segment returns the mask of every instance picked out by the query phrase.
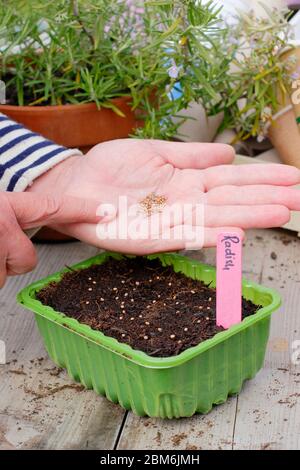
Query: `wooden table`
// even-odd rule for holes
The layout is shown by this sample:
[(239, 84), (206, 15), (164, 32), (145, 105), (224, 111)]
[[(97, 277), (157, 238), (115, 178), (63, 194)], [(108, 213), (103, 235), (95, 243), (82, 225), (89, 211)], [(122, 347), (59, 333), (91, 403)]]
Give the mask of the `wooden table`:
[[(46, 354), (32, 314), (17, 306), (15, 299), (16, 293), (27, 284), (60, 269), (66, 264), (70, 265), (95, 254), (95, 248), (79, 243), (55, 245), (41, 245), (37, 247), (40, 261), (37, 269), (26, 276), (10, 279), (0, 294), (0, 339), (6, 343), (7, 365), (0, 365), (0, 449), (232, 449), (300, 449), (300, 353), (299, 364), (295, 364), (297, 343), (300, 352), (300, 239), (286, 232), (278, 230), (256, 230), (249, 233), (244, 254), (244, 272), (246, 277), (277, 289), (283, 295), (283, 308), (273, 316), (271, 335), (264, 367), (254, 380), (247, 382), (239, 396), (232, 397), (224, 404), (216, 407), (207, 415), (197, 415), (192, 418), (167, 421), (138, 417), (90, 391), (86, 391), (69, 379), (65, 372), (56, 368)], [(214, 250), (204, 250), (191, 255), (202, 261), (214, 263)]]

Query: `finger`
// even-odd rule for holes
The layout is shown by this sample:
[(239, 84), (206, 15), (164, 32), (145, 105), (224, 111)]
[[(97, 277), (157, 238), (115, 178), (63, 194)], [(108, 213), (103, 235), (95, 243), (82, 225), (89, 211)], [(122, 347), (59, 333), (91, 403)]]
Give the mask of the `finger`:
[(8, 239), (7, 246), (8, 252), (6, 261), (7, 275), (17, 275), (26, 273), (34, 269), (36, 265), (37, 261), (36, 253), (33, 245), (26, 235), (22, 231), (19, 227), (14, 231), (14, 235)]
[(170, 142), (155, 140), (151, 140), (150, 143), (159, 154), (165, 158), (167, 162), (172, 164), (175, 167), (181, 169), (202, 169), (217, 165), (232, 163), (235, 153), (232, 146), (225, 144), (203, 143), (196, 143)]
[[(162, 251), (174, 251), (186, 249), (188, 243), (191, 242), (191, 233), (186, 223), (184, 226), (178, 225), (175, 227), (171, 227), (167, 235), (165, 230), (163, 234), (155, 235), (153, 239), (147, 238), (138, 238), (132, 239), (128, 235), (122, 238), (114, 237), (110, 238), (109, 235), (105, 238), (99, 237), (99, 233), (96, 226), (93, 224), (74, 224), (66, 226), (62, 225), (54, 227), (63, 233), (74, 236), (78, 239), (95, 246), (104, 249), (123, 253), (141, 255)], [(203, 244), (203, 227), (197, 229), (197, 233), (200, 241), (197, 242), (197, 248), (201, 248)], [(188, 232), (188, 236), (183, 236), (183, 238), (178, 238), (181, 228), (184, 233)], [(196, 227), (192, 227), (193, 234)], [(163, 236), (168, 237), (163, 240)]]
[[(196, 240), (192, 241), (184, 238), (180, 239), (176, 238), (177, 231), (175, 233), (172, 229), (171, 236), (175, 237), (168, 240), (159, 239), (157, 240), (148, 240), (141, 245), (127, 245), (127, 254), (145, 255), (155, 253), (175, 251), (186, 250), (190, 250), (192, 251), (199, 250), (205, 247), (214, 247), (217, 245), (218, 235), (224, 232), (231, 232), (238, 233), (241, 239), (245, 240), (245, 235), (244, 231), (237, 227), (219, 227), (217, 228), (205, 228), (203, 232), (203, 238), (200, 240)], [(176, 230), (181, 227), (178, 225)], [(195, 230), (194, 226), (191, 230)], [(117, 252), (119, 250), (115, 248)]]
[(207, 248), (209, 247), (213, 247), (217, 245), (218, 236), (222, 233), (236, 233), (239, 235), (240, 239), (244, 241), (246, 237), (245, 232), (241, 229), (237, 227), (218, 227), (216, 228), (205, 228), (204, 233), (204, 243), (203, 247)]
[(185, 233), (187, 225), (182, 226), (178, 225), (170, 230), (169, 239), (162, 239), (162, 235), (158, 239), (136, 240), (132, 240), (108, 239), (102, 240), (97, 237), (95, 225), (89, 224), (77, 224), (72, 227), (70, 226), (66, 227), (60, 226), (59, 230), (67, 234), (86, 241), (90, 244), (97, 246), (101, 248), (126, 254), (144, 255), (152, 253), (185, 250), (198, 250), (204, 247), (209, 247), (216, 246), (218, 235), (223, 232), (236, 232), (240, 234), (241, 239), (245, 239), (245, 234), (243, 230), (238, 227), (229, 226), (217, 227), (197, 227), (193, 226), (191, 229), (193, 233), (201, 234), (198, 240), (193, 240), (189, 237), (178, 238), (178, 230), (182, 229)]
[(205, 187), (207, 191), (216, 186), (231, 185), (238, 185), (236, 186), (263, 184), (272, 185), (279, 185), (286, 186), (300, 184), (300, 170), (291, 166), (279, 164), (248, 164), (246, 165), (221, 165), (217, 167), (209, 168), (205, 169), (203, 173)]
[(298, 211), (300, 210), (300, 191), (289, 187), (266, 185), (257, 185), (235, 186), (230, 185), (226, 186), (221, 186), (213, 188), (205, 194), (205, 199), (208, 204), (215, 205), (267, 205), (272, 204), (283, 205), (291, 210)]
[(284, 205), (277, 205), (262, 205), (252, 206), (254, 205), (247, 206), (243, 205), (239, 206), (214, 206), (210, 205), (205, 207), (204, 214), (204, 221), (205, 227), (235, 226), (243, 229), (256, 228), (264, 228), (279, 227), (286, 224), (290, 218), (290, 211)]
[(63, 195), (55, 195), (31, 193), (6, 193), (7, 198), (12, 208), (21, 227), (25, 229), (36, 227), (43, 225), (55, 223), (71, 223), (75, 222), (96, 223), (101, 218), (97, 214), (98, 202), (94, 200), (86, 199)]

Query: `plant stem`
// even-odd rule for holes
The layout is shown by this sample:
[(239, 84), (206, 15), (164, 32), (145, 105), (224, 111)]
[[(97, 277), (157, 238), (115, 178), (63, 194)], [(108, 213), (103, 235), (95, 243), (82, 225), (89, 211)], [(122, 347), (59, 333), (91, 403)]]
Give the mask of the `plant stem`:
[(73, 13), (81, 27), (88, 37), (90, 41), (93, 48), (94, 50), (95, 46), (95, 41), (93, 36), (90, 31), (86, 28), (80, 17), (79, 13), (78, 0), (71, 0), (72, 5), (73, 9)]

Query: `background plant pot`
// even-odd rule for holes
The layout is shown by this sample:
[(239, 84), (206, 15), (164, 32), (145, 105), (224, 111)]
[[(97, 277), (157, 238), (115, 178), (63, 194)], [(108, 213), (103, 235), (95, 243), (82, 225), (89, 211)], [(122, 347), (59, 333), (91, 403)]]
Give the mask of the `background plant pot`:
[[(296, 43), (295, 41), (295, 47), (285, 52), (282, 56), (282, 60), (286, 61), (287, 60), (293, 60), (294, 63), (291, 66), (291, 73), (295, 73), (295, 77), (294, 81), (299, 81), (300, 75), (300, 46), (297, 41)], [(299, 123), (300, 115), (300, 103), (298, 103), (299, 99), (297, 100), (293, 99), (293, 95), (294, 95), (295, 90), (293, 87), (293, 91), (291, 96), (290, 101), (292, 104), (294, 110), (296, 121), (299, 131), (300, 131), (300, 121)], [(299, 97), (299, 93), (297, 90), (296, 92)], [(298, 87), (296, 88), (299, 88), (299, 84)]]
[[(283, 93), (278, 85), (277, 90), (278, 111), (274, 117), (273, 115), (273, 121), (268, 130), (268, 137), (279, 154), (282, 162), (300, 168), (300, 135), (299, 128), (297, 124), (296, 118), (300, 116), (300, 105), (293, 102), (292, 97)], [(294, 63), (291, 62), (290, 74), (294, 73), (299, 74), (300, 68), (300, 47), (299, 46), (288, 50), (282, 54), (281, 59), (283, 61), (294, 59)]]
[[(59, 282), (63, 273), (57, 273), (45, 279), (37, 282), (19, 292), (18, 300), (22, 305), (34, 312), (39, 329), (44, 339), (46, 348), (50, 356), (59, 367), (67, 368), (69, 374), (73, 379), (82, 383), (86, 388), (91, 389), (141, 416), (147, 415), (152, 417), (173, 418), (191, 416), (195, 413), (208, 413), (213, 405), (225, 402), (228, 396), (239, 392), (245, 380), (254, 377), (263, 364), (266, 346), (268, 338), (271, 314), (280, 304), (280, 297), (275, 291), (244, 280), (243, 285), (243, 296), (261, 307), (257, 312), (225, 331), (217, 333), (214, 337), (184, 351), (176, 356), (160, 358), (148, 355), (114, 339), (42, 304), (36, 298), (36, 292), (51, 282)], [(214, 268), (177, 254), (150, 255), (150, 259), (158, 258), (164, 266), (169, 265), (177, 272), (181, 272), (186, 276), (215, 286), (216, 273)], [(72, 267), (76, 269), (83, 269), (96, 264), (101, 264), (111, 257), (119, 260), (125, 258), (115, 253), (104, 252), (97, 256)]]
[(283, 163), (294, 166), (300, 169), (300, 136), (293, 109), (289, 109), (284, 113), (276, 118), (268, 130), (268, 136), (274, 147), (278, 152)]
[(118, 108), (126, 117), (121, 117), (112, 110), (103, 107), (98, 109), (96, 103), (80, 104), (70, 104), (54, 106), (22, 106), (0, 105), (0, 111), (31, 130), (41, 134), (59, 144), (68, 147), (79, 147), (84, 151), (90, 148), (96, 144), (104, 141), (127, 137), (138, 124), (136, 117), (130, 106), (131, 99), (130, 96), (112, 99), (112, 104)]
[[(92, 147), (98, 143), (119, 138), (126, 138), (140, 124), (130, 106), (131, 100), (130, 96), (112, 99), (113, 105), (117, 107), (126, 117), (122, 117), (116, 114), (112, 109), (104, 108), (98, 109), (95, 103), (82, 104), (74, 105), (70, 104), (58, 106), (22, 106), (0, 105), (0, 112), (8, 116), (31, 130), (40, 134), (58, 144), (73, 148), (79, 148), (85, 153)], [(46, 227), (36, 234), (33, 240), (47, 242), (72, 240), (72, 238)]]

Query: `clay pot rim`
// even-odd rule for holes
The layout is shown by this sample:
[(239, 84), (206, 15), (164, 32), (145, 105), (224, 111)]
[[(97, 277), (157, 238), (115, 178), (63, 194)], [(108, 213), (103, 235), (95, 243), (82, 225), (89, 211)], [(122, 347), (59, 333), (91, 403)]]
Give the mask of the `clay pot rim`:
[[(56, 105), (44, 105), (46, 106), (41, 105), (33, 106), (27, 105), (23, 106), (13, 105), (0, 104), (0, 112), (5, 110), (10, 111), (14, 111), (18, 110), (20, 112), (39, 112), (43, 111), (47, 112), (68, 111), (79, 110), (86, 111), (94, 109), (98, 109), (96, 102), (91, 102), (87, 103), (70, 104)], [(108, 102), (117, 103), (129, 102), (133, 98), (129, 95), (125, 95), (107, 100)], [(108, 108), (102, 107), (98, 110), (105, 109), (110, 109)]]

